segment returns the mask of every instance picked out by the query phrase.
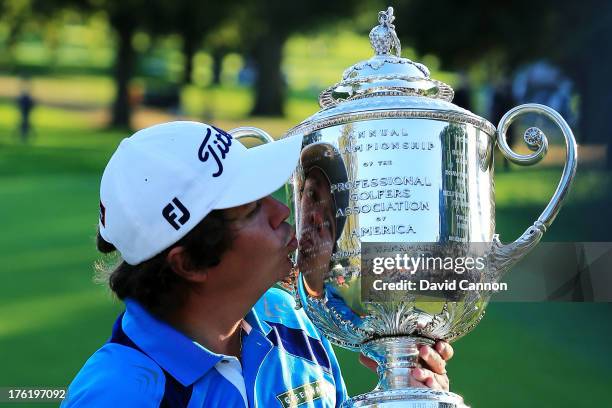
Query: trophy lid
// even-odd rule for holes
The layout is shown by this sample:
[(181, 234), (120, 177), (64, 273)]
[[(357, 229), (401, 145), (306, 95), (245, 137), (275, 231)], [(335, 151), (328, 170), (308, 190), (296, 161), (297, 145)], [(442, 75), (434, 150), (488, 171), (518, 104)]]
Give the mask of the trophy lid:
[(451, 102), (454, 92), (450, 86), (442, 82), (430, 78), (429, 69), (424, 65), (401, 57), (401, 45), (395, 31), (393, 11), (391, 6), (385, 11), (379, 12), (378, 20), (379, 24), (372, 29), (369, 35), (371, 45), (376, 54), (371, 58), (358, 63), (345, 70), (341, 81), (325, 90), (320, 94), (319, 101), (321, 107), (326, 108), (334, 106), (344, 101), (373, 96), (425, 96), (431, 98), (440, 99)]

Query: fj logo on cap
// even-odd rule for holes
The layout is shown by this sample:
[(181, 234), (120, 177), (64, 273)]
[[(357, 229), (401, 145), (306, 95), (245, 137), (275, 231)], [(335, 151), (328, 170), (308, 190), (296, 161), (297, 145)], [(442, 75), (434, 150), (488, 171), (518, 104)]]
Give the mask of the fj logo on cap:
[[(186, 207), (181, 203), (179, 199), (175, 197), (172, 202), (165, 206), (162, 212), (163, 217), (166, 219), (175, 230), (179, 230), (181, 226), (185, 224), (190, 218), (190, 214)], [(179, 211), (180, 215), (176, 212)]]
[(223, 172), (223, 165), (222, 160), (225, 159), (226, 155), (229, 151), (232, 141), (232, 136), (216, 128), (214, 128), (216, 132), (215, 138), (209, 143), (211, 136), (211, 129), (208, 127), (206, 134), (198, 152), (199, 161), (206, 162), (212, 155), (217, 165), (217, 169), (215, 173), (213, 173), (213, 177), (219, 177)]

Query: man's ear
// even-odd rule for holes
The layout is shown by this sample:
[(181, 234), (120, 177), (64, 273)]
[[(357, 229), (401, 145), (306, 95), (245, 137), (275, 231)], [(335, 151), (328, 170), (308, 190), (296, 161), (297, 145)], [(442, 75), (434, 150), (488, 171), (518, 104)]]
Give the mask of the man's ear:
[(194, 268), (185, 251), (185, 248), (181, 246), (177, 246), (170, 250), (166, 258), (169, 265), (175, 273), (190, 282), (197, 282), (201, 283), (206, 281), (208, 273), (204, 269)]

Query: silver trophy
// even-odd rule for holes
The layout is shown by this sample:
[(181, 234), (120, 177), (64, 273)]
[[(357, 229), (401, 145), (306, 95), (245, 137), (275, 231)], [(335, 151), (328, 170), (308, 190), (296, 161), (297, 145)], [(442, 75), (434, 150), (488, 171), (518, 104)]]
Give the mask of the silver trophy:
[[(378, 363), (379, 382), (374, 391), (351, 398), (343, 407), (466, 407), (458, 394), (408, 386), (410, 370), (418, 366), (418, 347), (442, 339), (450, 342), (468, 333), (481, 319), (490, 296), (490, 291), (468, 291), (460, 297), (443, 296), (435, 301), (413, 294), (374, 301), (362, 298), (365, 273), (362, 264), (363, 247), (372, 243), (435, 243), (450, 256), (467, 251), (471, 243), (488, 243), (486, 272), (475, 279), (496, 282), (515, 263), (536, 245), (557, 214), (574, 176), (577, 162), (576, 145), (571, 129), (557, 112), (545, 106), (534, 104), (521, 105), (509, 111), (501, 120), (497, 129), (486, 120), (451, 103), (454, 93), (449, 85), (431, 78), (427, 67), (400, 56), (400, 43), (395, 33), (393, 8), (379, 13), (379, 23), (369, 34), (375, 56), (346, 69), (340, 82), (323, 91), (319, 98), (321, 110), (289, 131), (285, 137), (303, 135), (304, 142), (299, 164), (292, 183), (292, 203), (300, 246), (297, 256), (299, 271), (295, 284), (296, 298), (312, 321), (335, 344), (364, 354)], [(493, 155), (496, 142), (505, 157), (513, 163), (531, 165), (541, 160), (547, 152), (547, 138), (539, 128), (531, 127), (524, 133), (524, 140), (533, 153), (523, 155), (512, 151), (505, 140), (508, 128), (519, 115), (533, 112), (544, 115), (559, 127), (565, 139), (566, 160), (560, 182), (550, 202), (536, 221), (514, 243), (502, 244), (495, 232), (495, 213)]]

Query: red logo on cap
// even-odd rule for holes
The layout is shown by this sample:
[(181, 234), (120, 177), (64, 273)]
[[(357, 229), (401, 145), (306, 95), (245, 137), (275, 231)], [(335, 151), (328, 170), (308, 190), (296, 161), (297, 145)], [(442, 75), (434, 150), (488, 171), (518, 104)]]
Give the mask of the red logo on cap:
[(105, 208), (101, 201), (100, 202), (100, 211), (99, 218), (100, 216), (100, 221), (103, 227), (105, 227)]

